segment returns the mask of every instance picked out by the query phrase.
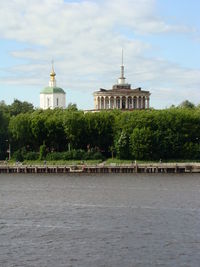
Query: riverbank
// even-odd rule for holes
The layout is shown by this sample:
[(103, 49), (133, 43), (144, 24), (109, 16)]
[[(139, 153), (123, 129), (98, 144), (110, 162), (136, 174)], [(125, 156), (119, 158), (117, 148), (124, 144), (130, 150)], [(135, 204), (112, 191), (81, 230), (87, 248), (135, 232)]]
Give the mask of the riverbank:
[(45, 161), (43, 165), (25, 165), (21, 164), (11, 165), (5, 165), (7, 164), (0, 165), (0, 173), (200, 173), (200, 163), (141, 163), (140, 164), (135, 162), (130, 164), (124, 164), (118, 165), (113, 163), (108, 165), (104, 162), (97, 164), (92, 164), (88, 165), (83, 163), (78, 165), (70, 164), (72, 165), (49, 165)]

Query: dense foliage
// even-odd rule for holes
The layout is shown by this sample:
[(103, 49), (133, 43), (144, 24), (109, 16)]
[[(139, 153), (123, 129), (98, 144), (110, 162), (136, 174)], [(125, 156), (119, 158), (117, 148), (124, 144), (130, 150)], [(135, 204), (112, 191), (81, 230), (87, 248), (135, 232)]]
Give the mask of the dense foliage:
[(200, 108), (192, 105), (186, 101), (179, 106), (163, 110), (154, 110), (123, 112), (117, 110), (109, 111), (104, 111), (95, 113), (79, 111), (76, 107), (72, 105), (65, 110), (60, 109), (50, 110), (34, 110), (31, 104), (15, 100), (13, 104), (9, 106), (2, 102), (0, 104), (0, 158), (5, 159), (8, 155), (7, 151), (9, 142), (11, 144), (12, 158), (18, 160), (31, 159), (51, 160), (62, 159), (97, 159), (105, 157), (109, 157), (113, 154), (120, 159), (145, 160), (174, 159), (200, 159)]

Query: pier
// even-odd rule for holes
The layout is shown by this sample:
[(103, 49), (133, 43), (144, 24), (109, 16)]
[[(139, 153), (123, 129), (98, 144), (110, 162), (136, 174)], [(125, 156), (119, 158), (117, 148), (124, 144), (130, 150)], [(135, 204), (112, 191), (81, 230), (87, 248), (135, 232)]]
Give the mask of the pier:
[(200, 163), (161, 163), (157, 164), (143, 164), (121, 165), (112, 166), (108, 165), (101, 165), (103, 164), (88, 166), (90, 165), (82, 165), (60, 166), (39, 166), (19, 165), (21, 166), (16, 165), (10, 166), (12, 165), (0, 165), (0, 173), (58, 173), (200, 173)]

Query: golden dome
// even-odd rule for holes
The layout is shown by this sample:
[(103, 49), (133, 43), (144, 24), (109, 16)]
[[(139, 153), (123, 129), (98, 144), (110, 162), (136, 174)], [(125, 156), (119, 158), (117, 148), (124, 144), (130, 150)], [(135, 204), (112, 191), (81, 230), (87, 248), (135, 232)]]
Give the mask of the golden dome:
[(54, 63), (52, 59), (52, 70), (50, 74), (51, 77), (55, 77), (56, 75), (55, 71), (54, 70)]
[(52, 71), (50, 74), (51, 77), (55, 77), (56, 75), (56, 73)]

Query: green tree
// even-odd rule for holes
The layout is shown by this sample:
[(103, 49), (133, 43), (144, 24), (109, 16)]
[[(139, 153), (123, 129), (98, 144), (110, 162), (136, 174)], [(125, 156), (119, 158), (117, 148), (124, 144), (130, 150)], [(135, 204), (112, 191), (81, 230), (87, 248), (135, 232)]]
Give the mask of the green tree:
[(132, 158), (141, 160), (145, 159), (152, 160), (154, 155), (153, 154), (153, 142), (154, 138), (153, 133), (150, 128), (142, 127), (144, 128), (138, 129), (140, 128), (135, 128), (132, 133), (130, 137), (130, 151)]
[(69, 143), (71, 148), (77, 149), (80, 148), (84, 148), (85, 146), (84, 137), (85, 139), (85, 131), (84, 133), (85, 126), (84, 117), (84, 113), (80, 111), (66, 111), (64, 114), (63, 121), (63, 125), (66, 137), (67, 143)]
[(21, 113), (33, 112), (34, 110), (34, 108), (32, 104), (27, 102), (26, 101), (22, 102), (19, 100), (15, 99), (13, 103), (9, 106), (10, 114), (13, 116), (15, 116)]
[(191, 102), (187, 100), (183, 101), (178, 107), (183, 108), (195, 108), (195, 105)]
[(74, 103), (69, 103), (66, 109), (69, 111), (78, 111), (77, 105)]
[(129, 137), (125, 131), (122, 131), (118, 138), (117, 138), (115, 142), (115, 146), (116, 154), (117, 158), (122, 159), (128, 159), (130, 157), (129, 150)]
[(67, 141), (65, 132), (63, 124), (63, 113), (65, 112), (61, 112), (55, 111), (54, 113), (45, 120), (44, 126), (46, 130), (47, 134), (46, 138), (45, 139), (46, 144), (49, 148), (50, 151), (62, 151), (66, 150), (67, 146)]
[(30, 147), (32, 144), (32, 136), (30, 122), (30, 116), (27, 112), (27, 114), (20, 114), (16, 116), (11, 117), (9, 125), (9, 131), (11, 139), (13, 149), (18, 150), (16, 149), (20, 149), (23, 147)]
[(84, 142), (86, 146), (88, 145), (93, 148), (97, 148), (101, 151), (106, 155), (110, 155), (110, 147), (113, 146), (114, 140), (114, 132), (115, 120), (115, 116), (113, 112), (97, 112), (95, 113), (86, 113), (84, 117), (85, 125), (84, 138), (83, 142)]
[(45, 121), (46, 123), (47, 118), (51, 116), (52, 112), (51, 110), (44, 110), (46, 111), (40, 110), (38, 110), (31, 114), (31, 130), (33, 137), (33, 141), (35, 150), (38, 151), (39, 151), (39, 147), (44, 143), (42, 142), (46, 142), (47, 136), (47, 132), (48, 132), (45, 126)]
[(9, 141), (8, 128), (9, 120), (9, 116), (6, 112), (5, 114), (5, 110), (1, 109), (3, 110), (0, 109), (0, 158), (1, 160), (6, 158), (7, 154), (7, 152)]

